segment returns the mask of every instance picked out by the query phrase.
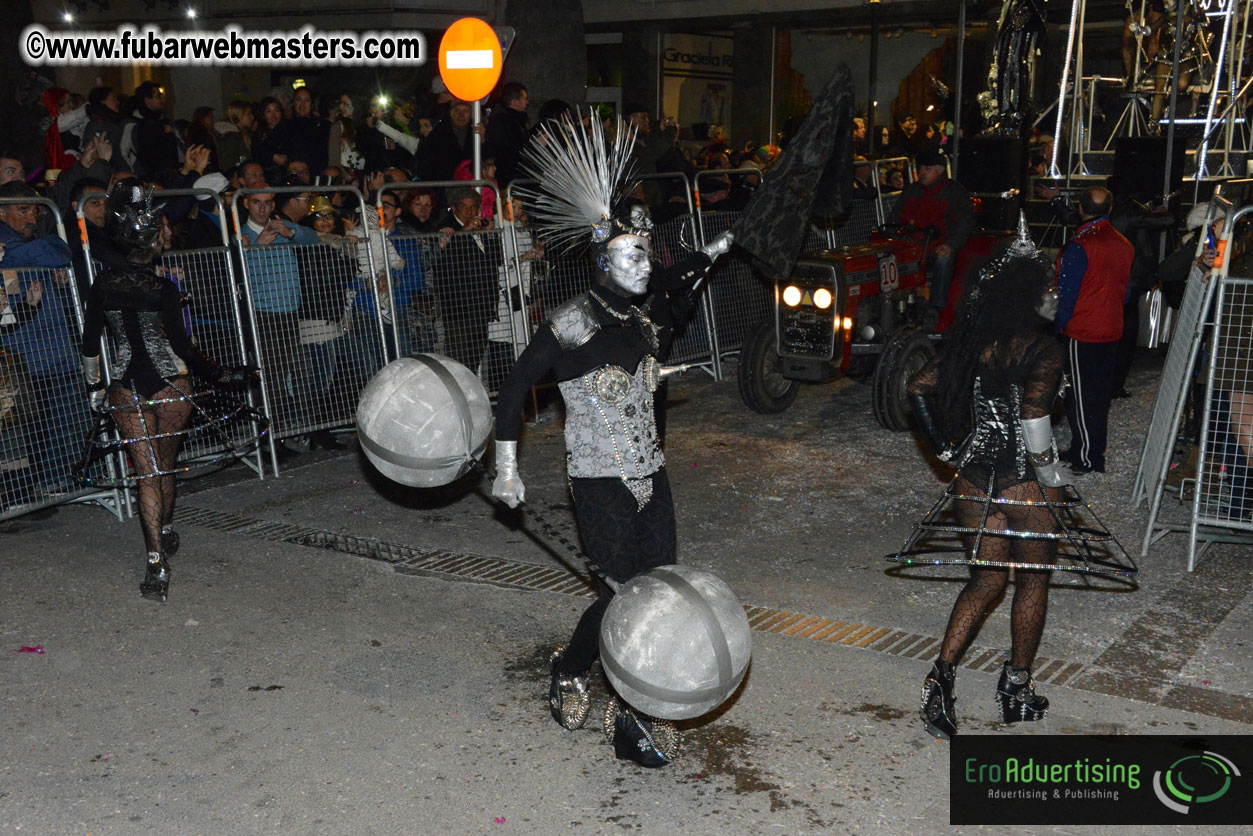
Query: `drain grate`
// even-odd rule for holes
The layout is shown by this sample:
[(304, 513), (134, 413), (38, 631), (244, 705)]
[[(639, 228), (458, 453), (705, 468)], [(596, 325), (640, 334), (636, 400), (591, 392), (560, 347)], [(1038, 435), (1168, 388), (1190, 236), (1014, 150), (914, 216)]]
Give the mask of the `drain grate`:
[[(177, 517), (179, 523), (263, 540), (324, 549), (388, 563), (400, 574), (432, 574), (517, 589), (542, 591), (593, 598), (597, 593), (588, 580), (565, 569), (439, 549), (423, 550), (411, 546), (327, 531), (310, 527), (259, 520), (232, 513), (182, 506)], [(894, 629), (757, 606), (745, 606), (750, 626), (754, 631), (835, 644), (903, 658), (930, 660), (938, 651), (940, 639)], [(1034, 678), (1041, 683), (1063, 685), (1086, 667), (1081, 663), (1037, 657)], [(1008, 655), (1004, 649), (969, 647), (961, 668), (997, 674)]]

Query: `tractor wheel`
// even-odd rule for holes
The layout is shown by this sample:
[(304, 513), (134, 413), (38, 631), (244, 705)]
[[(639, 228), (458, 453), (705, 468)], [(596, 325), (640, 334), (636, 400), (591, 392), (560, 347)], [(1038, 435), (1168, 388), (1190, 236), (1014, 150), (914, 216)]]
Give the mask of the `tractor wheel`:
[(795, 401), (801, 383), (783, 377), (779, 369), (779, 358), (774, 323), (766, 321), (757, 326), (747, 337), (741, 351), (738, 369), (738, 386), (743, 401), (752, 411), (764, 414), (778, 413), (787, 409)]
[(909, 381), (937, 353), (933, 343), (922, 331), (915, 329), (904, 329), (894, 334), (888, 341), (881, 355), (872, 380), (872, 395), (875, 418), (883, 428), (893, 431), (905, 431), (911, 429), (914, 424), (907, 391)]

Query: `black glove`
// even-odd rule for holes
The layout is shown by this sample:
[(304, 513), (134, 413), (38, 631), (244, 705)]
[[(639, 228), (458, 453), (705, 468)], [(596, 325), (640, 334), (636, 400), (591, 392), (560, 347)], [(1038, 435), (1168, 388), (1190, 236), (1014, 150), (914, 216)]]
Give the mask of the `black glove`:
[(950, 462), (958, 450), (944, 437), (932, 410), (933, 396), (910, 394), (909, 399), (919, 429), (929, 445), (941, 461)]
[(253, 366), (239, 365), (223, 372), (215, 381), (215, 385), (230, 390), (243, 390), (258, 379), (259, 369)]

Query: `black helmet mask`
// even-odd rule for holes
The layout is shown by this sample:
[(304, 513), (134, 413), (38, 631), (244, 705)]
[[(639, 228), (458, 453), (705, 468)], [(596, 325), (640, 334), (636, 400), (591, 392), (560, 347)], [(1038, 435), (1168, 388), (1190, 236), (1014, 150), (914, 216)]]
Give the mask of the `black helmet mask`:
[(117, 184), (109, 196), (106, 220), (106, 232), (111, 240), (120, 247), (131, 261), (147, 262), (160, 253), (164, 222), (160, 212), (152, 206), (152, 189), (135, 180), (128, 179)]

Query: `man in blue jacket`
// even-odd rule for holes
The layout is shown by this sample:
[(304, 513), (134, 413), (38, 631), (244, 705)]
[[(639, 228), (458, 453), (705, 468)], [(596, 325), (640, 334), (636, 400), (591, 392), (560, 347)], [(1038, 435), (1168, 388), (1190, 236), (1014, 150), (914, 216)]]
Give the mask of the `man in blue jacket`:
[[(263, 380), (269, 399), (271, 427), (277, 438), (282, 438), (285, 431), (299, 423), (289, 391), (288, 376), (293, 372), (292, 359), (300, 357), (299, 320), (298, 313), (301, 302), (301, 282), (296, 255), (289, 245), (316, 245), (319, 239), (313, 230), (293, 223), (274, 214), (275, 198), (274, 193), (258, 193), (242, 198), (247, 218), (240, 231), (247, 274), (256, 321)], [(279, 442), (277, 447), (280, 460), (297, 454)]]
[[(51, 492), (71, 489), (70, 467), (81, 455), (81, 439), (90, 417), (89, 404), (82, 387), (77, 350), (78, 331), (74, 316), (74, 296), (68, 270), (71, 260), (70, 248), (57, 236), (36, 237), (40, 207), (33, 203), (0, 203), (0, 244), (3, 248), (3, 268), (17, 270), (23, 298), (36, 281), (43, 287), (42, 298), (28, 319), (0, 335), (2, 347), (21, 356), (31, 376), (36, 419), (22, 429), (28, 451), (43, 491)], [(34, 198), (35, 192), (19, 180), (0, 186), (0, 198)]]

